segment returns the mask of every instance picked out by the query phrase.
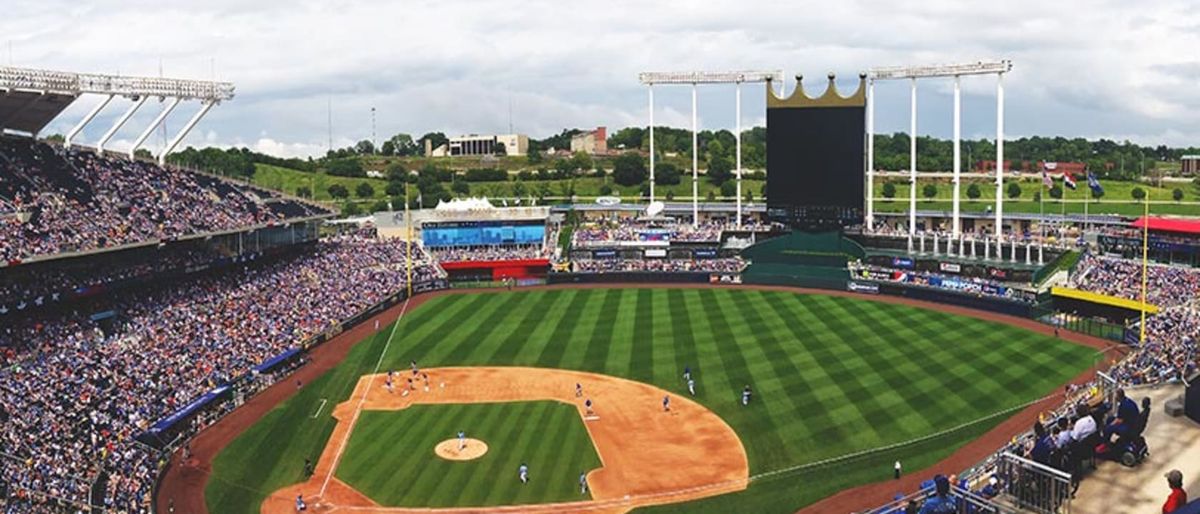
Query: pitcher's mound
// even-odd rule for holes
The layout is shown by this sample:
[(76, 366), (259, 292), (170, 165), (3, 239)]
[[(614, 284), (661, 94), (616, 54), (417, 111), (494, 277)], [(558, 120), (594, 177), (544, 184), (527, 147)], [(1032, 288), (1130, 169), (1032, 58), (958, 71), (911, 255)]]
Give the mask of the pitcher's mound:
[(487, 452), (488, 448), (487, 444), (480, 440), (469, 438), (465, 439), (465, 448), (459, 449), (462, 443), (456, 438), (445, 440), (437, 444), (435, 448), (435, 454), (444, 459), (455, 461), (461, 461), (472, 460), (481, 457)]

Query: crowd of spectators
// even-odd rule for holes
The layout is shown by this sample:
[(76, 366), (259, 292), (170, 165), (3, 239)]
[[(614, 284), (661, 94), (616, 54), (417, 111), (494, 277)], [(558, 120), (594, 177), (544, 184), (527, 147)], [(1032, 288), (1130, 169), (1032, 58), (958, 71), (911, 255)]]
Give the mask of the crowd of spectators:
[(740, 273), (745, 267), (745, 261), (739, 257), (732, 258), (691, 259), (575, 259), (570, 262), (574, 272), (593, 273), (620, 272), (646, 272), (669, 273), (700, 272), (727, 273)]
[[(1094, 255), (1089, 253), (1082, 256), (1071, 281), (1074, 287), (1087, 291), (1134, 300), (1141, 299), (1142, 283), (1142, 263), (1138, 260), (1124, 259)], [(1154, 263), (1147, 266), (1147, 302), (1162, 307), (1169, 307), (1192, 301), (1200, 295), (1200, 269)]]
[(536, 245), (487, 245), (485, 246), (455, 247), (446, 247), (430, 248), (429, 251), (438, 262), (489, 261), (498, 261), (540, 259), (547, 259), (552, 255), (544, 246)]
[(101, 263), (90, 260), (86, 263), (75, 263), (65, 264), (55, 261), (0, 268), (0, 316), (18, 313), (28, 307), (56, 302), (74, 292), (165, 272), (203, 265), (223, 257), (222, 253), (208, 246), (187, 246), (157, 251), (142, 258), (125, 259), (119, 255), (99, 256)]
[(139, 161), (102, 157), (90, 152), (57, 149), (43, 143), (0, 137), (0, 200), (8, 214), (0, 214), (0, 260), (9, 261), (39, 256), (117, 246), (151, 240), (164, 240), (187, 235), (254, 226), (283, 220), (288, 209), (267, 207), (254, 195), (229, 183), (207, 176)]
[[(0, 475), (12, 491), (21, 491), (31, 503), (47, 493), (67, 502), (86, 502), (86, 486), (103, 466), (109, 477), (106, 500), (112, 512), (143, 512), (157, 469), (152, 455), (130, 440), (154, 423), (214, 387), (242, 375), (258, 365), (405, 288), (406, 244), (351, 235), (324, 240), (285, 256), (257, 261), (144, 291), (123, 291), (79, 305), (29, 314), (0, 326)], [(413, 281), (426, 281), (442, 277), (442, 272), (420, 253)], [(106, 311), (110, 317), (89, 315)]]

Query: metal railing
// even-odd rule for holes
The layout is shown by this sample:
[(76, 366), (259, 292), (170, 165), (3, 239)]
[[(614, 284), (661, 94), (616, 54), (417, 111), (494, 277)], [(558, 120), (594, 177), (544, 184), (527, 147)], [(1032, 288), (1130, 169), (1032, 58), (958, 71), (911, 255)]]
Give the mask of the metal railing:
[(1072, 487), (1070, 474), (1054, 468), (1023, 458), (1011, 453), (1003, 453), (997, 463), (995, 475), (1001, 482), (1001, 496), (1023, 511), (1041, 514), (1069, 514), (1071, 510), (1071, 491)]

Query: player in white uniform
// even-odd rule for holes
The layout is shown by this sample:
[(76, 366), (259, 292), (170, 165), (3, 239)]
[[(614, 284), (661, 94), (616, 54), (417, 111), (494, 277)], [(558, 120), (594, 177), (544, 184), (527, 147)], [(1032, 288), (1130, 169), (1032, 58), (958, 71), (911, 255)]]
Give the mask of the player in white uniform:
[(692, 396), (695, 396), (695, 384), (694, 380), (689, 378), (687, 381), (687, 386), (689, 391)]
[(519, 473), (519, 477), (520, 481), (524, 484), (528, 482), (528, 466), (523, 463), (519, 467), (518, 471)]
[(463, 450), (466, 446), (466, 442), (465, 431), (459, 431), (457, 435), (459, 440), (459, 451)]

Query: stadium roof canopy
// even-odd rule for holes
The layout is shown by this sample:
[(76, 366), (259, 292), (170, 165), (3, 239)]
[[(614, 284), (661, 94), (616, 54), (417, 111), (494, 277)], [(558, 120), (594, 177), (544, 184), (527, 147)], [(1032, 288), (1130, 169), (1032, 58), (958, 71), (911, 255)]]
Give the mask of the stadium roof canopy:
[(1153, 230), (1195, 235), (1200, 235), (1200, 220), (1194, 220), (1175, 218), (1147, 217), (1142, 217), (1133, 223), (1133, 227), (1142, 228), (1148, 226), (1148, 230)]
[[(155, 77), (142, 77), (79, 73), (0, 66), (0, 132), (11, 131), (35, 136), (77, 99), (86, 94), (102, 95), (104, 100), (81, 120), (66, 136), (66, 145), (114, 98), (121, 97), (134, 102), (109, 130), (96, 146), (101, 152), (106, 143), (148, 98), (157, 98), (162, 101), (168, 101), (167, 105), (142, 136), (148, 136), (181, 101), (201, 101), (203, 107), (159, 156), (161, 161), (194, 126), (212, 106), (234, 97), (234, 87), (232, 83)], [(141, 136), (130, 151), (131, 155), (146, 138)]]

